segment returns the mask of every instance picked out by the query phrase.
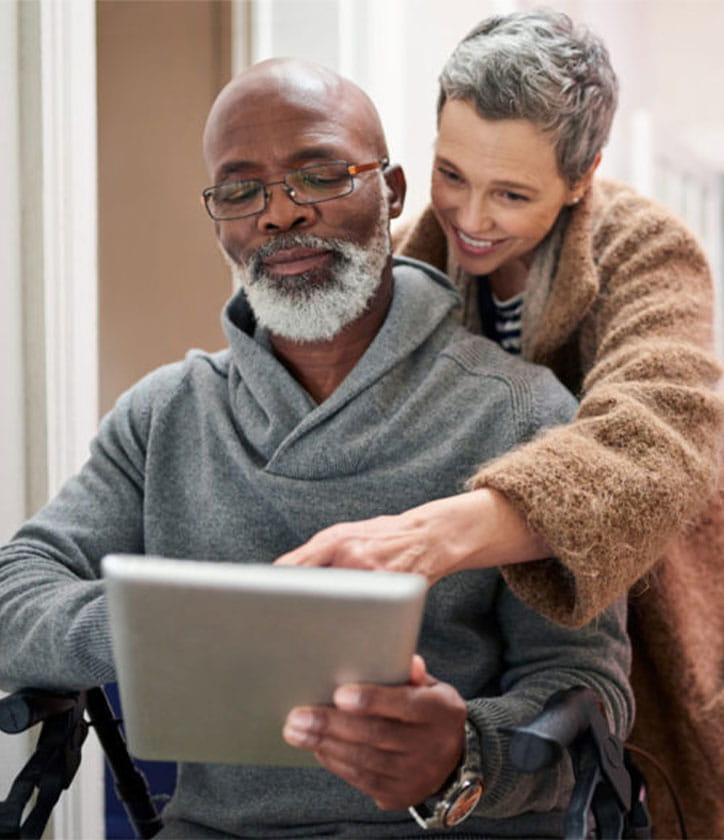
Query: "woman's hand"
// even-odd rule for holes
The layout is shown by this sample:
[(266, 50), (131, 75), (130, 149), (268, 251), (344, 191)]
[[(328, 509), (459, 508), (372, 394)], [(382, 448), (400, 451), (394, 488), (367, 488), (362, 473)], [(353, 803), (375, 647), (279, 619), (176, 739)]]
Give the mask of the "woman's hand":
[(466, 705), (459, 693), (450, 685), (437, 681), (428, 674), (423, 659), (416, 655), (413, 660), (409, 684), (400, 686), (348, 685), (338, 688), (333, 698), (334, 706), (294, 708), (289, 714), (283, 731), (285, 739), (293, 746), (313, 752), (320, 764), (372, 798), (381, 809), (402, 809), (419, 803), (439, 789), (458, 764), (463, 751)]
[(550, 552), (544, 541), (528, 527), (524, 519), (502, 494), (486, 487), (455, 496), (430, 502), (395, 516), (381, 516), (368, 520), (337, 524), (321, 531), (300, 547), (279, 557), (276, 562), (283, 565), (334, 566), (340, 567), (418, 573), (426, 576), (430, 584), (451, 573), (464, 569), (489, 567), (549, 557)]

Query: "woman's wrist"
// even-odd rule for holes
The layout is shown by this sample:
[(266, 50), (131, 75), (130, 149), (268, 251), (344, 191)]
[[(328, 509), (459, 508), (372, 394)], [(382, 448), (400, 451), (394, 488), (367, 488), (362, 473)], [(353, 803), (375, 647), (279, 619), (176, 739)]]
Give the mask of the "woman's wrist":
[(439, 576), (466, 569), (487, 568), (541, 559), (550, 555), (550, 550), (544, 539), (530, 527), (524, 517), (503, 494), (492, 488), (477, 489), (424, 505), (418, 510), (422, 512), (429, 507), (436, 506), (431, 527), (439, 528), (446, 544), (440, 552), (446, 557), (448, 566)]

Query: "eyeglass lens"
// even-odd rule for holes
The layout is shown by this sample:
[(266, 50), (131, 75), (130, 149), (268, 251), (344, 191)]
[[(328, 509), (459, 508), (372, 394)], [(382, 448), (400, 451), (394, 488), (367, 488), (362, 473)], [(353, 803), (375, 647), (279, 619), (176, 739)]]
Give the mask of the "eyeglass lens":
[[(285, 175), (284, 181), (291, 198), (298, 204), (314, 203), (342, 196), (350, 192), (353, 187), (353, 181), (346, 163), (331, 163), (298, 169)], [(269, 185), (257, 180), (247, 180), (218, 185), (207, 190), (205, 194), (210, 213), (217, 219), (236, 218), (260, 212), (264, 209), (266, 201), (265, 187)]]

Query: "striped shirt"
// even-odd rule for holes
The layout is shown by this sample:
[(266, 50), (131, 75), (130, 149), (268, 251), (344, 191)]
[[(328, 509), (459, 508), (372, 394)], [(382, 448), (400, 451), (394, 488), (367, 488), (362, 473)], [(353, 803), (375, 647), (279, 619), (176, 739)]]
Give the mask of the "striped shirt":
[(521, 354), (521, 320), (523, 305), (523, 296), (522, 292), (504, 301), (499, 300), (491, 291), (491, 296), (494, 308), (494, 319), (495, 329), (499, 342), (503, 349), (513, 354)]

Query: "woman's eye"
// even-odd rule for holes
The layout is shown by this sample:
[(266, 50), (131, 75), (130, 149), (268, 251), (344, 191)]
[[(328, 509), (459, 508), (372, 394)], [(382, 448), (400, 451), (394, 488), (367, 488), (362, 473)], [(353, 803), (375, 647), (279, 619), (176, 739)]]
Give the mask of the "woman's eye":
[(509, 191), (502, 191), (501, 196), (507, 201), (513, 203), (522, 202), (526, 202), (529, 200), (527, 196), (517, 193)]
[(437, 171), (443, 178), (451, 183), (459, 184), (463, 181), (462, 177), (455, 172), (442, 166), (438, 166)]

